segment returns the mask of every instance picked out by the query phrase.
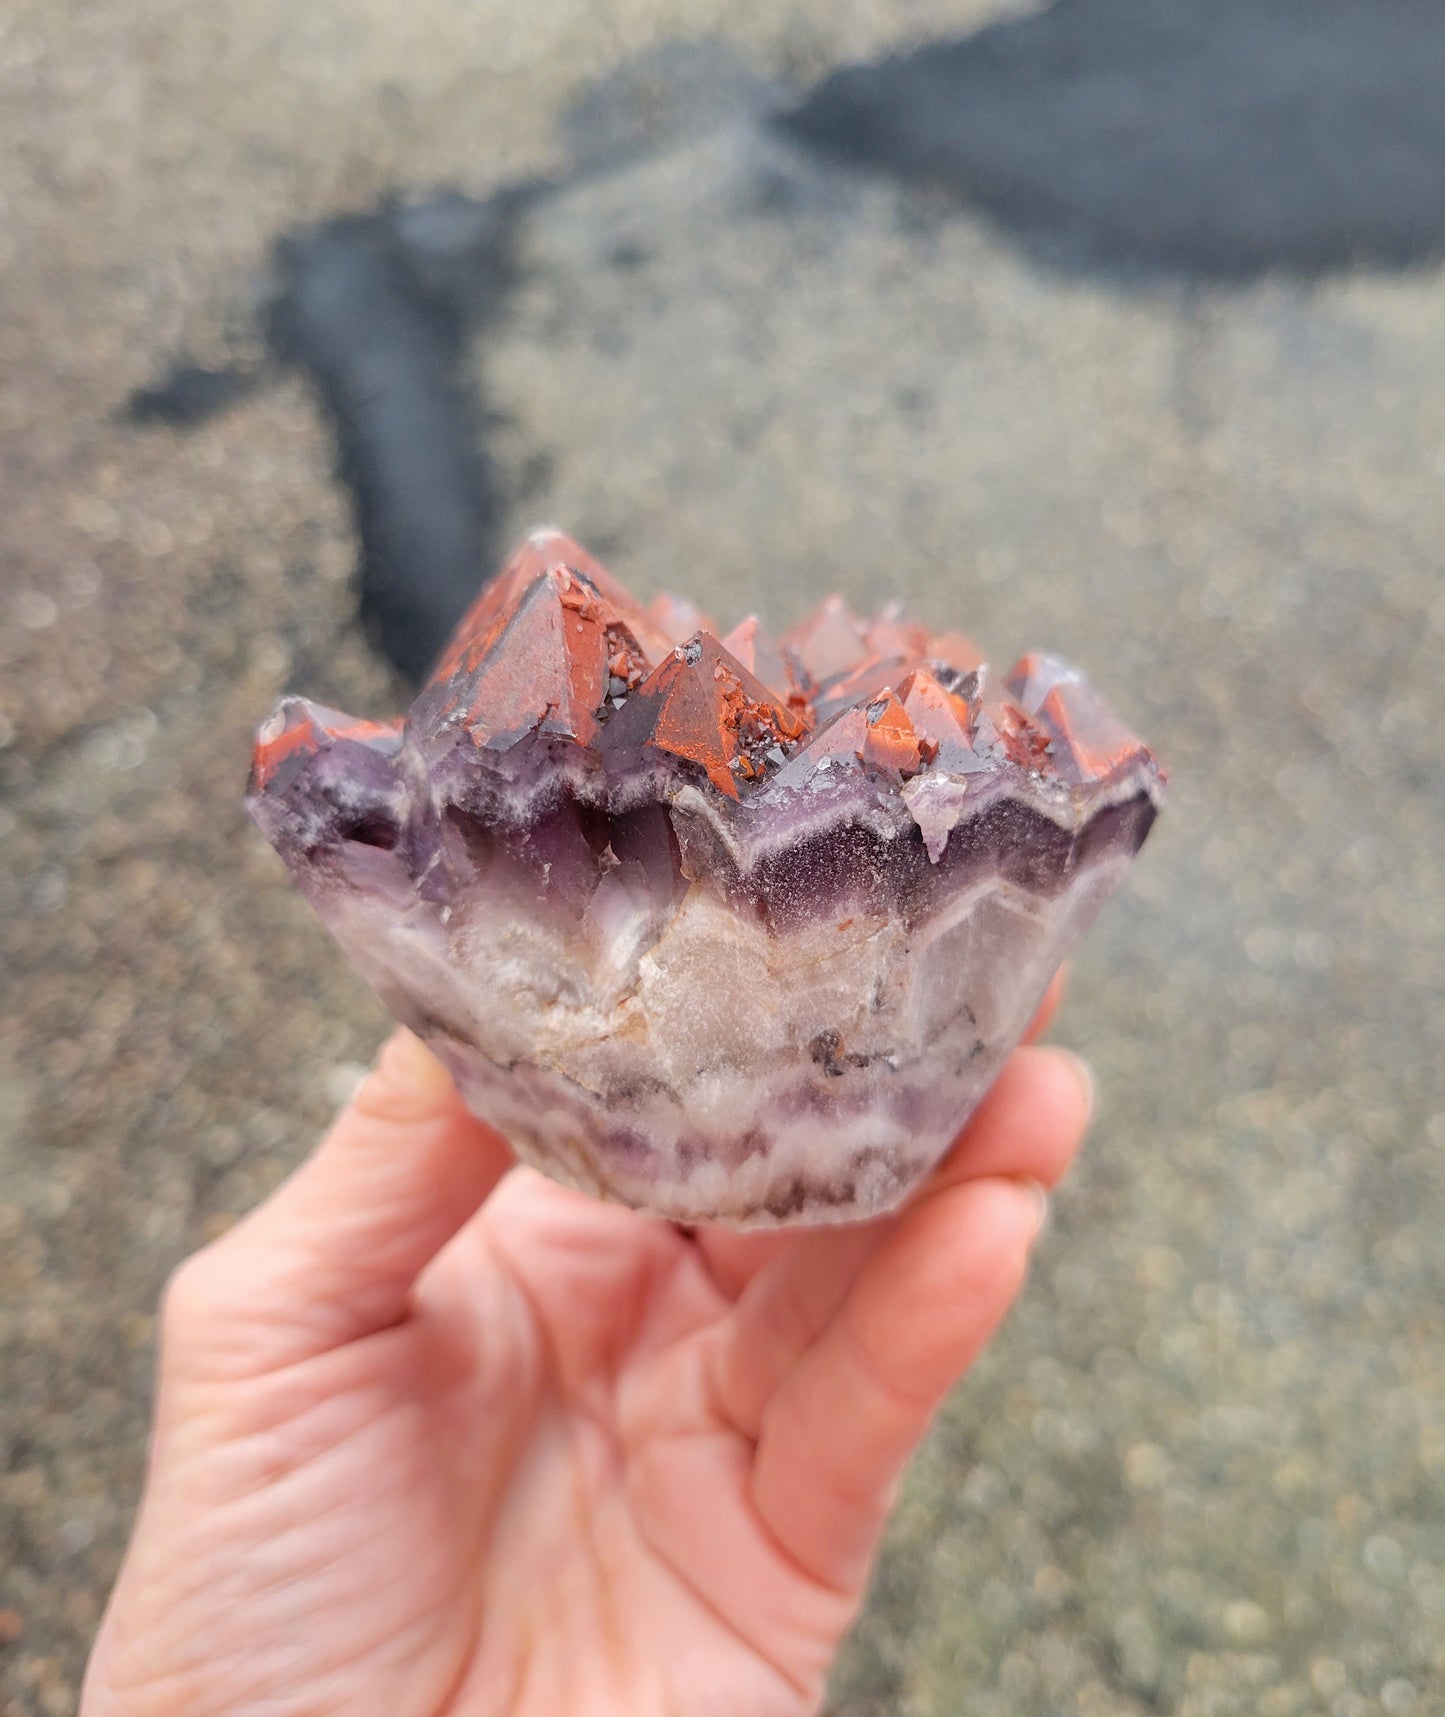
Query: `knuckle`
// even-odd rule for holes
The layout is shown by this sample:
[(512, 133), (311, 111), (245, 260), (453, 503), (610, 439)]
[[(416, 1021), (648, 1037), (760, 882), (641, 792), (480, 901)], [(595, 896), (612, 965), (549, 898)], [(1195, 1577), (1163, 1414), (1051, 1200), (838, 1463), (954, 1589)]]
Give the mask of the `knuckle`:
[(159, 1326), (167, 1343), (187, 1344), (202, 1336), (212, 1327), (225, 1306), (225, 1296), (214, 1248), (207, 1247), (183, 1260), (172, 1272), (162, 1292)]

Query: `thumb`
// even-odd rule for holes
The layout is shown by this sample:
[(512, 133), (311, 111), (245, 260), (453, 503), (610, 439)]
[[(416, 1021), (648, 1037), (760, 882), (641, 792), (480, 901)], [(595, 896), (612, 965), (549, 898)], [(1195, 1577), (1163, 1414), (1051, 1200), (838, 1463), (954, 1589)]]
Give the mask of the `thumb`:
[(311, 1157), (273, 1195), (227, 1234), (182, 1265), (168, 1289), (164, 1321), (168, 1359), (212, 1376), (254, 1373), (307, 1359), (393, 1325), (404, 1317), (413, 1283), (426, 1265), (479, 1207), (512, 1163), (503, 1137), (469, 1113), (444, 1065), (412, 1033), (400, 1029), (386, 1043), (375, 1066)]

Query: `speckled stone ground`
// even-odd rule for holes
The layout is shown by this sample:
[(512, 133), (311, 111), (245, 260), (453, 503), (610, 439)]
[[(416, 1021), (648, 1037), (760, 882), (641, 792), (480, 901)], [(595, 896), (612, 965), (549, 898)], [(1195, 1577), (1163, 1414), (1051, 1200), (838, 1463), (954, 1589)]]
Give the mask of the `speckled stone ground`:
[[(1037, 642), (1076, 656), (1173, 765), (1176, 791), (1136, 877), (1085, 950), (1059, 1033), (1096, 1064), (1102, 1111), (1016, 1316), (948, 1413), (909, 1484), (868, 1611), (836, 1679), (836, 1717), (1364, 1717), (1445, 1711), (1445, 1013), (1445, 799), (1435, 758), (1442, 719), (1445, 295), (1439, 274), (1356, 271), (1311, 285), (1129, 286), (1028, 261), (984, 225), (876, 182), (750, 203), (759, 158), (726, 136), (565, 189), (525, 229), (523, 284), (476, 358), (519, 528), (543, 513), (593, 541), (638, 585), (691, 588), (717, 608), (788, 613), (825, 585), (906, 594), (928, 619), (964, 621), (1003, 654)], [(12, 0), (0, 25), (0, 1548), (0, 1713), (67, 1713), (142, 1470), (156, 1292), (173, 1261), (252, 1203), (305, 1149), (385, 1028), (239, 810), (249, 729), (283, 688), (378, 712), (400, 695), (352, 625), (349, 529), (324, 428), (301, 384), (285, 378), (193, 433), (124, 427), (115, 408), (177, 348), (211, 360), (252, 350), (251, 288), (276, 231), (405, 185), (488, 187), (559, 161), (554, 121), (569, 96), (616, 61), (682, 29), (725, 31), (765, 74), (804, 79), (843, 59), (993, 15), (986, 5), (675, 5), (247, 3), (229, 15), (156, 0), (66, 7)]]

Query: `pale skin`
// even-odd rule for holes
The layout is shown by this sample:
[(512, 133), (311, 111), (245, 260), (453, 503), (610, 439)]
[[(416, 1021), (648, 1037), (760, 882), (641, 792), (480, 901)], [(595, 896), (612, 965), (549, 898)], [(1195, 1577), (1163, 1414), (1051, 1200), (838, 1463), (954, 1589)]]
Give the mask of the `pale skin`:
[(179, 1269), (166, 1295), (156, 1424), (143, 1508), (87, 1672), (81, 1717), (739, 1717), (802, 1717), (819, 1709), (831, 1660), (854, 1615), (904, 1466), (940, 1404), (994, 1331), (1021, 1285), (1048, 1188), (1064, 1173), (1085, 1128), (1091, 1098), (1083, 1065), (1058, 1048), (1020, 1049), (928, 1188), (901, 1214), (871, 1225), (753, 1236), (676, 1227), (569, 1192), (512, 1163), (502, 1139), (464, 1109), (445, 1070), (415, 1038), (399, 1032), (312, 1158), (258, 1210)]

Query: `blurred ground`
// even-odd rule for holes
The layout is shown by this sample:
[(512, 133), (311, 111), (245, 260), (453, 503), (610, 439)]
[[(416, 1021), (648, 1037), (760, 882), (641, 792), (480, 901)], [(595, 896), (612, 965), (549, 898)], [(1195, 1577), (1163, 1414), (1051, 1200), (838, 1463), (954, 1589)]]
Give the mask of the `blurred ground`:
[[(1024, 1305), (954, 1405), (914, 1475), (833, 1703), (838, 1717), (1253, 1717), (1360, 1717), (1445, 1710), (1445, 1042), (1445, 798), (1438, 769), (1445, 526), (1445, 300), (1439, 273), (1363, 236), (1349, 266), (1291, 280), (1257, 246), (1247, 267), (1152, 270), (1095, 181), (1041, 208), (1019, 185), (1082, 182), (1008, 142), (1051, 102), (1018, 69), (1072, 90), (1091, 7), (1075, 1), (965, 53), (1028, 98), (953, 151), (971, 170), (856, 174), (746, 125), (632, 149), (612, 103), (583, 128), (609, 165), (562, 183), (520, 230), (518, 282), (472, 354), (511, 535), (542, 516), (567, 524), (645, 590), (669, 583), (725, 611), (788, 614), (834, 583), (861, 601), (900, 592), (929, 620), (965, 623), (1006, 659), (1035, 642), (1076, 657), (1173, 765), (1176, 790), (1135, 878), (1086, 947), (1058, 1033), (1095, 1062), (1104, 1096), (1088, 1158), (1062, 1196)], [(353, 625), (351, 529), (325, 424), (298, 380), (273, 377), (227, 414), (187, 432), (123, 425), (117, 408), (179, 351), (216, 365), (257, 358), (253, 290), (278, 232), (409, 187), (492, 187), (567, 165), (559, 115), (613, 65), (682, 32), (726, 36), (762, 76), (802, 86), (840, 64), (993, 23), (1003, 8), (946, 4), (608, 5), (245, 3), (227, 17), (165, 0), (54, 6), (12, 0), (0, 22), (0, 982), (0, 1713), (66, 1713), (141, 1478), (156, 1291), (174, 1260), (255, 1200), (305, 1149), (384, 1027), (239, 810), (250, 728), (284, 688), (376, 713), (401, 695)], [(1133, 44), (1118, 99), (1136, 127), (1152, 63)], [(1439, 254), (1429, 205), (1403, 210), (1417, 259)], [(1408, 128), (1388, 141), (1407, 179), (1422, 143)], [(1061, 123), (1056, 163), (1096, 133)], [(865, 89), (871, 112), (898, 87), (893, 70)]]

